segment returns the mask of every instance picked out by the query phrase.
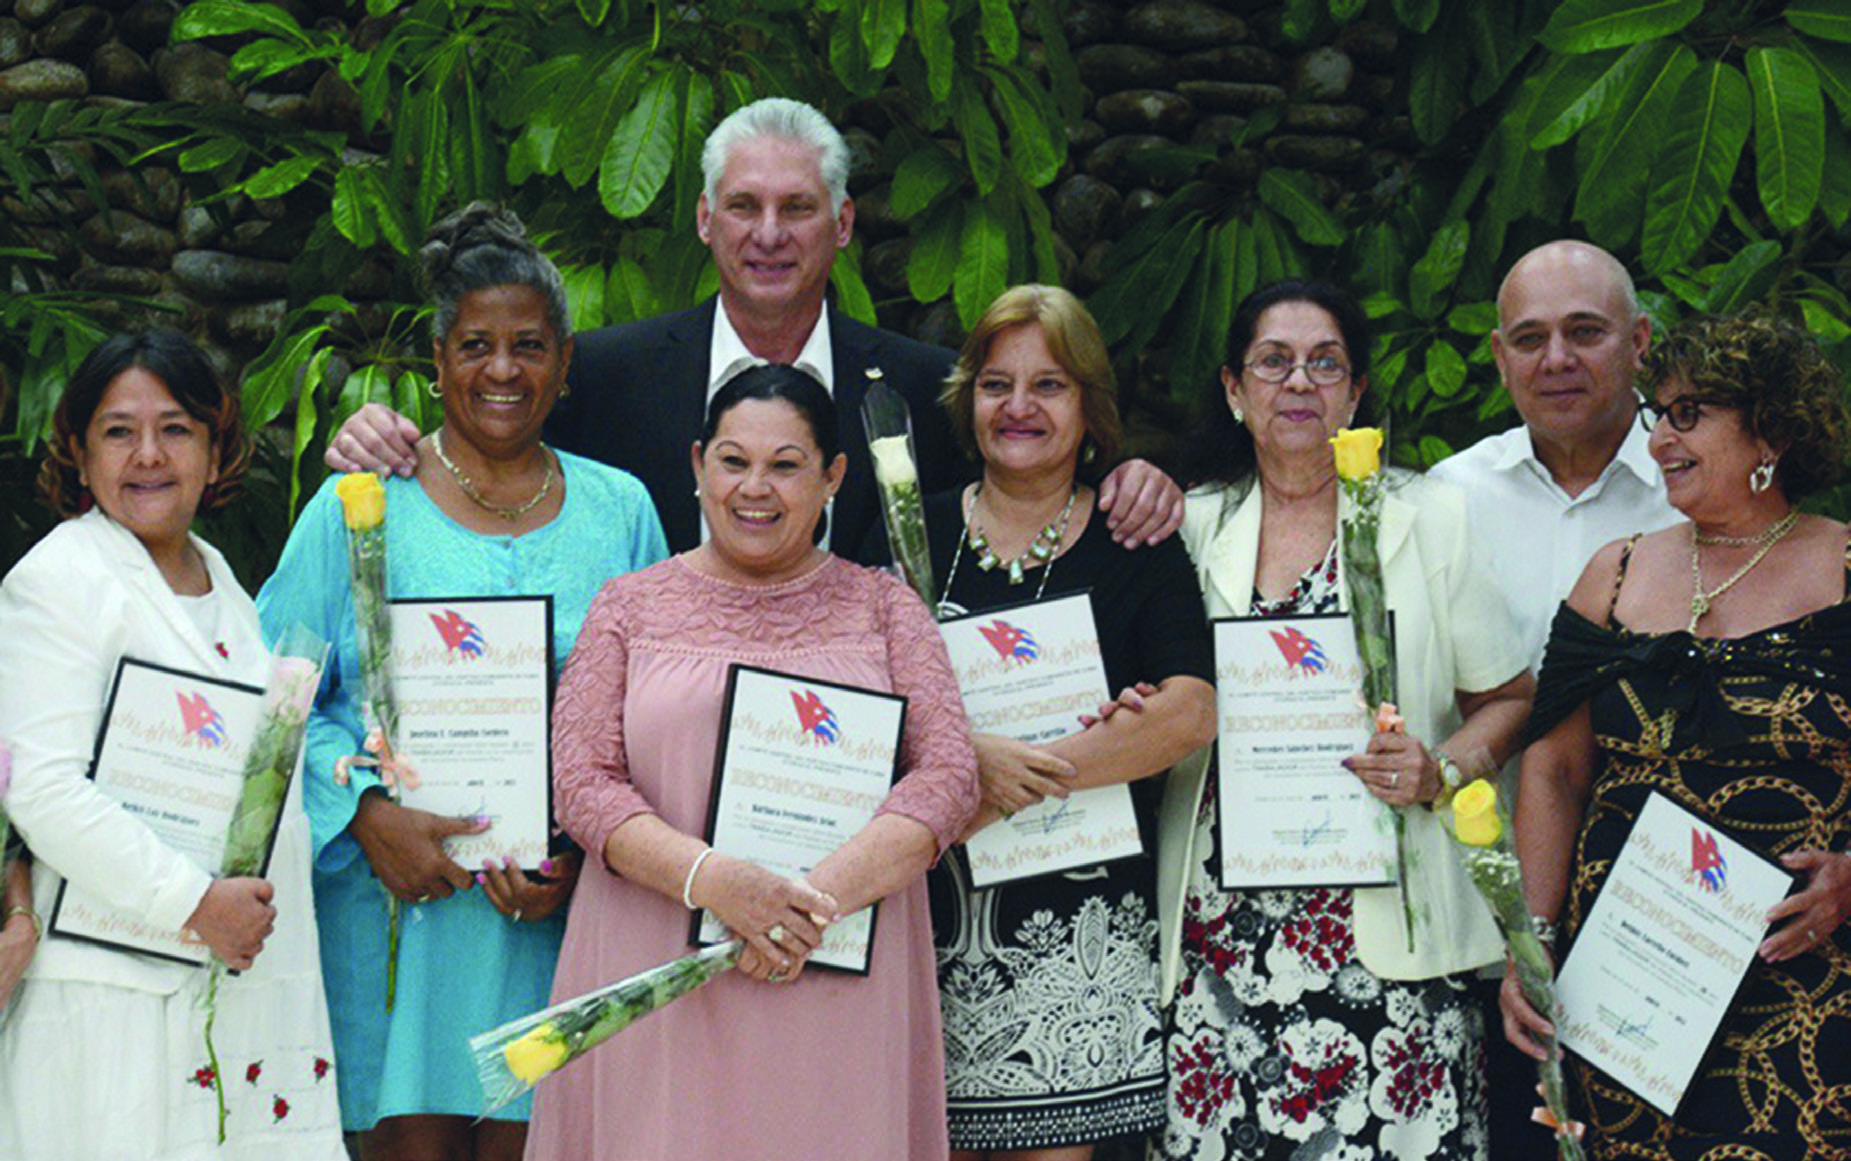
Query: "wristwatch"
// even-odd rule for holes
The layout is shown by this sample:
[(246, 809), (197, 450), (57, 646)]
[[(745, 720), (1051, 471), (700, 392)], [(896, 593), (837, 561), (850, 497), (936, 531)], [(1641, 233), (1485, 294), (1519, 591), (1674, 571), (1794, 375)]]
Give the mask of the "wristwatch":
[(1457, 791), (1467, 780), (1462, 770), (1444, 751), (1436, 750), (1435, 755), (1440, 777), (1447, 792)]

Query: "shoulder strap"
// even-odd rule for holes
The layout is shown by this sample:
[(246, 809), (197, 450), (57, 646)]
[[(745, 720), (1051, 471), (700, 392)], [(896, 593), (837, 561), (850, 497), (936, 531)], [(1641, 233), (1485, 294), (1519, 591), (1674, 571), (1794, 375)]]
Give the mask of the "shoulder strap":
[[(1631, 555), (1640, 537), (1641, 533), (1634, 533), (1628, 539), (1621, 552), (1614, 581), (1605, 623), (1610, 629), (1614, 624), (1614, 612), (1630, 562)], [(1848, 546), (1848, 568), (1851, 568), (1851, 546)]]

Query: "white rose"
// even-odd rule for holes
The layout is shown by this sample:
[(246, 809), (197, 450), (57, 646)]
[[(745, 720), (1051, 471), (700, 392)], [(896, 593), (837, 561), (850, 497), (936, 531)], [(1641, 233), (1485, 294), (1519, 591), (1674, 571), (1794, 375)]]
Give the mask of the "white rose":
[(882, 484), (889, 487), (897, 487), (917, 484), (917, 470), (910, 451), (908, 437), (903, 434), (872, 440), (869, 446), (876, 478)]

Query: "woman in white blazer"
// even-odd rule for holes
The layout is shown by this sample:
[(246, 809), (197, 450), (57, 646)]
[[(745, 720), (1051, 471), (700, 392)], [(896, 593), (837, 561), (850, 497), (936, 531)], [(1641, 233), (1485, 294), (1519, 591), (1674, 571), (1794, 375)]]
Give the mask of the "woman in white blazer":
[[(1337, 1140), (1405, 1159), (1475, 1158), (1485, 1139), (1480, 1009), (1465, 985), (1465, 973), (1502, 959), (1502, 944), (1491, 918), (1458, 867), (1430, 805), (1461, 778), (1488, 772), (1514, 748), (1534, 689), (1502, 601), (1472, 568), (1462, 498), (1446, 487), (1395, 474), (1378, 533), (1387, 601), (1395, 617), (1398, 690), (1406, 734), (1378, 734), (1344, 763), (1374, 796), (1406, 811), (1416, 932), (1409, 950), (1400, 889), (1226, 890), (1219, 885), (1215, 799), (1218, 777), (1205, 760), (1172, 773), (1160, 822), (1159, 894), (1165, 997), (1176, 1003), (1167, 1045), (1170, 1097), (1165, 1157), (1287, 1157), (1316, 1139), (1334, 1157)], [(1210, 617), (1326, 614), (1346, 608), (1336, 541), (1341, 499), (1329, 437), (1352, 422), (1365, 389), (1371, 343), (1364, 314), (1346, 294), (1324, 284), (1285, 282), (1256, 291), (1238, 308), (1187, 506), (1182, 534), (1200, 575)]]
[(176, 332), (155, 331), (109, 339), (79, 366), (54, 413), (54, 437), (40, 483), (47, 499), (66, 518), (0, 581), (0, 731), (12, 748), (14, 770), (3, 806), (34, 856), (34, 907), (46, 923), (64, 882), (85, 889), (121, 916), (164, 931), (188, 931), (240, 974), (220, 982), (214, 1036), (227, 1113), (225, 1146), (217, 1146), (218, 1108), (203, 1030), (206, 969), (46, 933), (0, 1031), (0, 1156), (40, 1159), (343, 1158), (308, 881), (307, 834), (298, 787), (292, 787), (267, 879), (215, 879), (86, 778), (118, 662), (124, 657), (257, 686), (269, 668), (254, 608), (218, 552), (189, 532), (197, 510), (231, 497), (249, 459), (235, 394), (225, 390), (199, 348)]

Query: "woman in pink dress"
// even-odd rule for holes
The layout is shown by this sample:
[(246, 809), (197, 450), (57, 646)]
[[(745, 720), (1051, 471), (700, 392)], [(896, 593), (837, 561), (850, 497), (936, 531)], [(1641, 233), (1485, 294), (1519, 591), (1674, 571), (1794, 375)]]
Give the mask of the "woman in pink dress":
[[(959, 835), (978, 805), (975, 762), (957, 689), (936, 625), (921, 602), (893, 578), (848, 564), (815, 546), (818, 524), (845, 471), (832, 402), (811, 378), (788, 367), (765, 366), (742, 373), (715, 396), (692, 460), (710, 540), (699, 548), (609, 583), (594, 603), (561, 685), (555, 713), (556, 808), (562, 825), (591, 853), (570, 915), (553, 995), (562, 1000), (689, 952), (690, 903), (711, 911), (748, 944), (737, 969), (638, 1024), (539, 1088), (527, 1154), (529, 1161), (646, 1161), (851, 1157), (861, 1161), (926, 1161), (947, 1156), (942, 1039), (924, 872)], [(713, 849), (704, 840), (726, 677), (733, 662), (899, 694), (908, 699), (898, 781), (870, 824), (799, 879), (785, 878)], [(881, 901), (867, 977), (803, 967), (827, 923)]]

